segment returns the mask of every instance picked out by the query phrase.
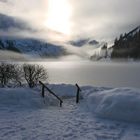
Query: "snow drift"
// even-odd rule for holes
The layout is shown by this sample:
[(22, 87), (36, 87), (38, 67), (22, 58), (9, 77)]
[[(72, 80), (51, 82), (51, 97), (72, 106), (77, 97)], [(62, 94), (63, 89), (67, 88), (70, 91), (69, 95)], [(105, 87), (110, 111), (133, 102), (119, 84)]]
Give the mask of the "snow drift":
[[(89, 111), (98, 116), (104, 118), (117, 120), (133, 122), (140, 122), (140, 89), (128, 88), (113, 88), (115, 89), (109, 88), (99, 87), (83, 86), (85, 87), (81, 87), (82, 91), (81, 95), (82, 95), (83, 99), (82, 103), (87, 104), (88, 109)], [(16, 107), (22, 109), (33, 109), (44, 108), (50, 106), (50, 105), (59, 106), (59, 101), (49, 93), (45, 90), (45, 98), (43, 99), (40, 94), (41, 90), (40, 88), (30, 89), (26, 87), (27, 88), (1, 88), (0, 91), (0, 108), (11, 108)], [(52, 84), (47, 86), (53, 91), (61, 98), (62, 98), (64, 103), (66, 102), (67, 98), (73, 98), (73, 101), (75, 101), (76, 91), (77, 91), (76, 86), (72, 85), (61, 84), (57, 85), (56, 84)]]
[[(40, 85), (39, 87), (32, 89), (26, 87), (24, 88), (1, 88), (0, 91), (0, 108), (2, 107), (7, 108), (11, 107), (11, 108), (15, 107), (25, 109), (29, 108), (31, 109), (44, 108), (50, 106), (59, 106), (60, 103), (58, 99), (49, 93), (47, 92), (49, 91), (45, 90), (45, 98), (42, 98), (41, 96), (41, 92)], [(57, 95), (61, 98), (68, 98), (75, 97), (76, 95), (77, 88), (73, 85), (60, 84), (60, 85), (51, 84), (47, 86)]]
[(25, 109), (31, 109), (44, 108), (48, 106), (49, 105), (59, 105), (59, 102), (55, 99), (49, 96), (50, 97), (45, 97), (44, 100), (41, 96), (40, 91), (34, 90), (27, 88), (1, 88), (0, 91), (0, 107), (5, 107), (9, 108), (9, 107), (13, 108), (13, 107)]
[(88, 94), (87, 99), (87, 103), (88, 107), (92, 112), (98, 114), (96, 115), (105, 118), (114, 119), (123, 121), (136, 122), (140, 122), (140, 91), (139, 89), (121, 88), (114, 88), (116, 89), (107, 90), (99, 92)]

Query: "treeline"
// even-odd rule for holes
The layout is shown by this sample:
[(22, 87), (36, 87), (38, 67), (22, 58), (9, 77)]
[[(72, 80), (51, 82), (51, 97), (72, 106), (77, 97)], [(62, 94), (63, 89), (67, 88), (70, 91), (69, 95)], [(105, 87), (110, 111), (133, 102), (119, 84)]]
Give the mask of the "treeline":
[(43, 66), (32, 64), (25, 64), (21, 65), (17, 64), (3, 63), (1, 63), (0, 66), (0, 87), (16, 87), (23, 86), (26, 82), (30, 88), (32, 88), (36, 86), (37, 86), (37, 85), (40, 79), (41, 80), (46, 81), (48, 77), (47, 71), (46, 70)]
[(115, 39), (114, 44), (112, 47), (113, 49), (111, 56), (112, 59), (119, 58), (125, 58), (125, 59), (127, 58), (140, 59), (140, 27), (138, 27), (136, 28), (127, 34), (125, 32), (124, 36), (122, 33), (120, 36), (120, 37)]
[(1, 40), (0, 41), (0, 49), (4, 50), (15, 51), (13, 52), (21, 53), (21, 51), (15, 47), (14, 42), (15, 41), (10, 40), (6, 40), (5, 43)]

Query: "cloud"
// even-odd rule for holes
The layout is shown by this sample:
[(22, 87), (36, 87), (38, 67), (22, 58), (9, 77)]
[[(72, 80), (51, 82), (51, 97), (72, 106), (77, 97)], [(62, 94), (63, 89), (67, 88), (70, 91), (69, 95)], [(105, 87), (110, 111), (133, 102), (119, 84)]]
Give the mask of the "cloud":
[(71, 10), (71, 15), (70, 20), (71, 28), (71, 32), (70, 36), (67, 36), (63, 34), (56, 31), (53, 31), (48, 28), (44, 25), (45, 20), (46, 22), (48, 11), (48, 0), (0, 0), (0, 13), (6, 14), (20, 19), (24, 21), (30, 25), (36, 32), (21, 32), (15, 32), (15, 30), (11, 30), (9, 34), (14, 34), (18, 36), (20, 34), (26, 36), (32, 36), (41, 38), (45, 39), (46, 38), (52, 39), (59, 41), (66, 41), (71, 39), (71, 40), (77, 37), (87, 38), (92, 37), (98, 40), (99, 39), (100, 40), (109, 41), (113, 39), (121, 33), (127, 32), (140, 24), (140, 18), (139, 14), (140, 4), (140, 0), (104, 0), (106, 1), (100, 0), (65, 0), (70, 4)]
[(0, 30), (0, 35), (6, 35), (12, 36), (10, 35), (23, 37), (31, 37), (36, 38), (45, 39), (49, 41), (62, 41), (67, 40), (67, 37), (66, 37), (62, 34), (58, 32), (51, 30), (44, 25), (44, 21), (45, 22), (47, 18), (48, 6), (48, 0), (20, 0), (20, 3), (19, 0), (5, 0), (7, 1), (2, 0), (0, 4), (0, 13), (7, 15), (15, 20), (23, 21), (22, 24), (24, 24), (30, 28), (31, 28), (30, 30), (16, 29), (15, 27), (8, 30), (8, 32), (2, 32), (4, 31)]
[(47, 0), (46, 1), (40, 0), (42, 1), (34, 0), (29, 0), (31, 1), (25, 0), (20, 0), (20, 3), (19, 0), (8, 0), (6, 3), (0, 4), (0, 12), (4, 14), (8, 14), (8, 15), (17, 17), (22, 19), (26, 21), (32, 25), (35, 26), (40, 27), (38, 26), (42, 25), (42, 23), (46, 17), (47, 11)]
[(4, 3), (9, 1), (7, 0), (0, 0), (0, 2), (4, 2)]
[(72, 30), (74, 31), (73, 35), (81, 35), (86, 36), (84, 35), (90, 36), (94, 36), (95, 38), (106, 39), (110, 39), (115, 37), (121, 33), (126, 32), (134, 28), (140, 24), (140, 15), (139, 17), (140, 1), (138, 0), (104, 0), (106, 1), (100, 0), (79, 0), (81, 1), (70, 0), (71, 4), (73, 8), (73, 17), (72, 15), (71, 19), (73, 22), (73, 26)]

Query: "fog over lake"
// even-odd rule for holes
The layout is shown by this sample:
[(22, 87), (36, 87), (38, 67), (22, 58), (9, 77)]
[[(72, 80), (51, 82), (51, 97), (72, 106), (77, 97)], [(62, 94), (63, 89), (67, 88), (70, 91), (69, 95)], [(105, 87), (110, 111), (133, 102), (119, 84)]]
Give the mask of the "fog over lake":
[(89, 85), (96, 86), (115, 87), (133, 87), (140, 88), (140, 74), (139, 76), (140, 68), (140, 63), (138, 62), (123, 62), (119, 63), (115, 62), (101, 62), (81, 61), (55, 61), (51, 61), (53, 62), (47, 61), (49, 62), (40, 62), (38, 63), (46, 67), (49, 75), (49, 83), (66, 83), (73, 84), (77, 83), (80, 85)]

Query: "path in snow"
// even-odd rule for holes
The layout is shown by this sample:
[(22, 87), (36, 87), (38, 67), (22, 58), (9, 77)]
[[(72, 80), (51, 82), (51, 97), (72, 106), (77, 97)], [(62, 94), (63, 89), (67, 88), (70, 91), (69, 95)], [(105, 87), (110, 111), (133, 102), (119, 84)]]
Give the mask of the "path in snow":
[(110, 121), (103, 119), (96, 118), (95, 116), (92, 116), (92, 114), (84, 109), (84, 102), (79, 103), (81, 104), (76, 105), (75, 103), (75, 99), (71, 98), (73, 99), (65, 99), (62, 108), (54, 106), (48, 107), (47, 109), (43, 109), (31, 110), (30, 109), (24, 110), (19, 110), (11, 108), (5, 108), (1, 109), (0, 114), (0, 140), (130, 140), (128, 139), (138, 140), (140, 137), (140, 126), (130, 124), (121, 122), (114, 121)]

